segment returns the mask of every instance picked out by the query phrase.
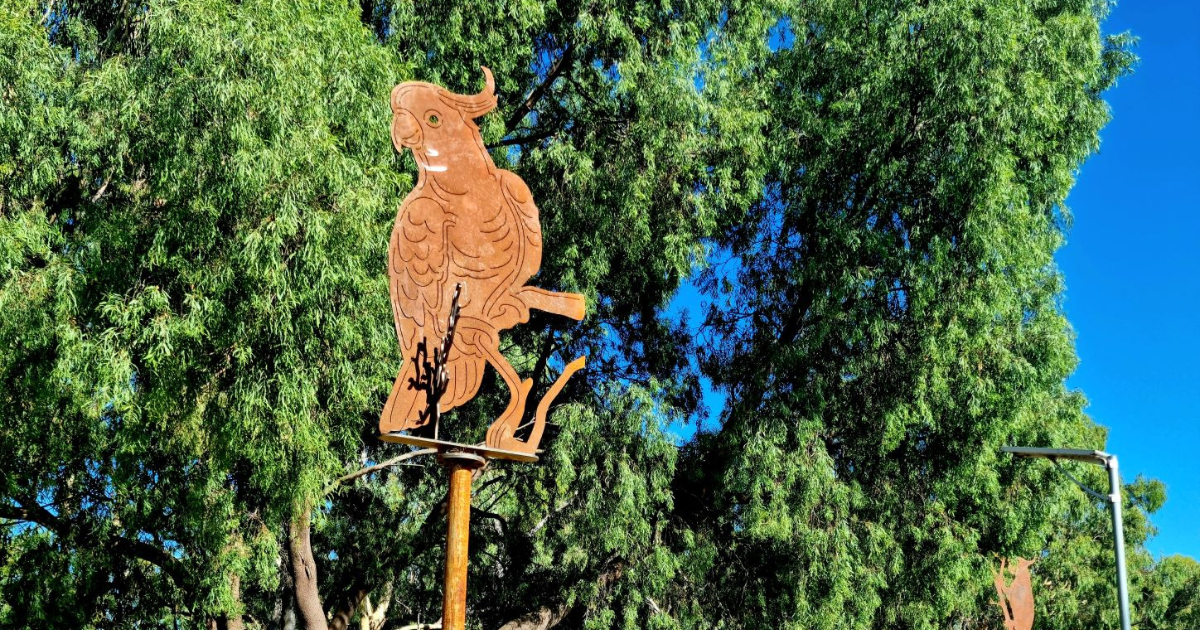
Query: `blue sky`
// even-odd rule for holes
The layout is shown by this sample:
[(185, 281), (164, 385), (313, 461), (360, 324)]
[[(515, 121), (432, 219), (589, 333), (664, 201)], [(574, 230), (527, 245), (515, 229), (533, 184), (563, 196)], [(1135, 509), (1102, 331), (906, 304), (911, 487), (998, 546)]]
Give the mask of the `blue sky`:
[[(1115, 8), (1104, 27), (1108, 33), (1128, 31), (1141, 39), (1136, 49), (1141, 60), (1135, 72), (1107, 94), (1114, 118), (1102, 132), (1102, 149), (1083, 165), (1068, 201), (1075, 222), (1057, 258), (1067, 282), (1065, 310), (1076, 332), (1080, 365), (1067, 384), (1084, 392), (1091, 403), (1087, 411), (1094, 420), (1110, 429), (1107, 451), (1117, 454), (1126, 483), (1140, 474), (1159, 479), (1167, 485), (1167, 504), (1152, 518), (1160, 533), (1147, 545), (1155, 556), (1182, 554), (1200, 559), (1200, 158), (1200, 8), (1200, 0), (1128, 0)], [(702, 299), (691, 285), (683, 287), (671, 304), (672, 313), (687, 307), (693, 324), (699, 323)], [(713, 422), (725, 399), (710, 389), (704, 397)], [(681, 439), (691, 437), (695, 426), (672, 426)]]
[(1200, 560), (1200, 231), (1200, 31), (1200, 3), (1195, 0), (1127, 0), (1115, 8), (1106, 24), (1107, 32), (1129, 31), (1140, 39), (1136, 52), (1142, 58), (1137, 70), (1106, 95), (1114, 117), (1102, 133), (1101, 151), (1084, 163), (1068, 202), (1075, 219), (1067, 243), (1057, 257), (1067, 283), (1065, 310), (1076, 332), (1080, 365), (1068, 384), (1083, 391), (1090, 401), (1089, 416), (1110, 429), (1107, 449), (1119, 457), (1123, 478), (1128, 481), (1140, 473), (1167, 483), (1167, 503), (1153, 519), (1161, 532), (1148, 546), (1155, 555), (1185, 554)]

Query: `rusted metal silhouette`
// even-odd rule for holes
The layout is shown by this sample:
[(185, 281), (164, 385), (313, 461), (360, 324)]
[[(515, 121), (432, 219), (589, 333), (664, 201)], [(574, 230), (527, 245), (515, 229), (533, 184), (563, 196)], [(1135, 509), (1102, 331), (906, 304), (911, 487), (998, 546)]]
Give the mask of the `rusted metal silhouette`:
[[(1035, 561), (1017, 557), (1015, 568), (1009, 567), (1006, 559), (1001, 559), (1001, 565), (995, 575), (994, 582), (999, 598), (997, 602), (1001, 609), (1006, 630), (1032, 630), (1034, 616), (1034, 604), (1030, 571), (1030, 567)], [(1006, 572), (1011, 573), (1013, 577), (1011, 583), (1006, 583)]]
[[(516, 174), (497, 168), (489, 156), (474, 120), (496, 107), (493, 74), (483, 67), (487, 87), (477, 95), (460, 95), (426, 82), (404, 82), (391, 93), (391, 136), (397, 151), (411, 150), (419, 169), (418, 181), (399, 209), (389, 248), (390, 296), (404, 362), (379, 421), (383, 439), (424, 446), (437, 446), (448, 442), (398, 433), (429, 425), (437, 416), (464, 404), (477, 394), (487, 364), (498, 371), (511, 394), (509, 405), (487, 431), (485, 456), (533, 460), (542, 435), (549, 406), (573, 373), (584, 366), (583, 356), (569, 364), (537, 406), (532, 428), (526, 440), (515, 437), (534, 382), (521, 378), (499, 351), (500, 332), (528, 320), (531, 308), (582, 320), (586, 307), (585, 296), (526, 286), (526, 282), (540, 269), (542, 245), (538, 211), (527, 185)], [(435, 351), (434, 364), (444, 366), (434, 371), (428, 360), (428, 344), (441, 342), (445, 346)], [(451, 337), (451, 308), (456, 302), (459, 310)]]
[(414, 362), (417, 375), (409, 382), (409, 386), (426, 392), (427, 407), (423, 414), (425, 424), (433, 423), (433, 438), (437, 440), (440, 421), (440, 401), (447, 389), (449, 382), (449, 374), (446, 368), (449, 351), (453, 343), (460, 311), (459, 300), (461, 293), (461, 284), (456, 285), (449, 312), (446, 334), (439, 347), (435, 347), (431, 363), (429, 359), (426, 341), (419, 342)]

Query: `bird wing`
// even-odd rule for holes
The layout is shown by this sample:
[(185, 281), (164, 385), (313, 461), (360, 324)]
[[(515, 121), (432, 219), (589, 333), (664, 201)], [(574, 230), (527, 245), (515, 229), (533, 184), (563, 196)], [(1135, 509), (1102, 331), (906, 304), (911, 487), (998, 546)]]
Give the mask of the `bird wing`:
[(516, 282), (517, 287), (523, 285), (532, 275), (536, 274), (540, 267), (542, 248), (542, 235), (539, 220), (539, 211), (533, 200), (532, 195), (526, 183), (517, 174), (500, 169), (503, 194), (509, 205), (516, 209), (520, 233), (523, 241), (520, 246), (521, 251)]
[(405, 357), (412, 357), (417, 343), (424, 337), (435, 345), (440, 341), (438, 327), (449, 266), (446, 236), (446, 215), (442, 207), (434, 200), (424, 197), (405, 201), (399, 212), (389, 246), (390, 291), (397, 331)]

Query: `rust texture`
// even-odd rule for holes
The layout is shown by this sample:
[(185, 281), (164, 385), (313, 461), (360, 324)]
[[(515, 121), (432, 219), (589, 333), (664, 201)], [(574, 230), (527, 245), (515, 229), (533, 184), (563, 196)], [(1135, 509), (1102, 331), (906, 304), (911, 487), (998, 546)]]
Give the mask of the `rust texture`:
[[(997, 602), (1001, 609), (1006, 630), (1032, 630), (1034, 617), (1034, 603), (1030, 571), (1030, 567), (1035, 561), (1017, 557), (1015, 567), (1009, 566), (1006, 559), (1002, 559), (1000, 567), (995, 575), (994, 582), (999, 598)], [(1006, 572), (1013, 576), (1011, 583), (1006, 583)]]
[[(530, 436), (523, 440), (515, 436), (529, 401), (533, 380), (522, 379), (499, 351), (500, 332), (528, 321), (531, 308), (580, 320), (585, 315), (586, 301), (583, 295), (550, 291), (525, 284), (540, 269), (542, 242), (538, 211), (528, 187), (519, 176), (494, 166), (474, 120), (496, 107), (492, 72), (483, 67), (487, 87), (477, 95), (460, 95), (426, 82), (404, 82), (391, 93), (392, 140), (398, 151), (411, 150), (419, 169), (418, 182), (399, 208), (389, 247), (390, 296), (404, 362), (380, 419), (382, 434), (418, 429), (430, 423), (433, 417), (466, 403), (477, 394), (487, 364), (497, 371), (510, 391), (510, 403), (487, 432), (487, 448), (533, 455), (541, 438), (549, 405), (573, 372), (583, 366), (583, 356), (568, 365), (537, 407)], [(420, 385), (430, 379), (419, 372), (428, 364), (429, 349), (448, 337), (451, 304), (458, 285), (460, 313), (448, 353), (442, 354), (446, 372), (445, 389), (432, 406), (428, 388)]]
[(450, 484), (448, 500), (448, 519), (442, 626), (443, 630), (461, 630), (465, 625), (467, 583), (469, 524), (471, 505), (471, 493), (472, 471), (484, 463), (484, 458), (461, 454), (449, 454), (441, 460), (450, 472)]

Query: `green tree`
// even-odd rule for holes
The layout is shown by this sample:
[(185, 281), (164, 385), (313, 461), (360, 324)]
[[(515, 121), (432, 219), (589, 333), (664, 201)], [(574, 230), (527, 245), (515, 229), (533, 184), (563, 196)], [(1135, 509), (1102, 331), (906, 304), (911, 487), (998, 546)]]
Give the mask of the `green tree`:
[(1200, 627), (1200, 563), (1189, 557), (1176, 555), (1164, 558), (1157, 563), (1151, 575), (1147, 576), (1148, 585), (1142, 598), (1139, 617), (1142, 627), (1166, 630), (1179, 630)]
[[(389, 146), (387, 93), (399, 81), (424, 78), (466, 93), (479, 90), (483, 63), (495, 72), (502, 107), (482, 122), (495, 159), (527, 179), (541, 207), (547, 250), (539, 285), (586, 292), (596, 308), (579, 328), (543, 317), (511, 336), (510, 359), (544, 387), (559, 359), (588, 351), (593, 368), (562, 400), (547, 461), (537, 467), (495, 463), (479, 478), (471, 617), (492, 627), (530, 616), (602, 625), (654, 623), (676, 560), (656, 545), (667, 520), (675, 449), (660, 428), (695, 406), (696, 382), (687, 378), (685, 344), (660, 311), (697, 256), (714, 209), (732, 197), (706, 182), (713, 143), (702, 131), (706, 104), (694, 83), (702, 39), (720, 22), (719, 4), (388, 4), (187, 1), (134, 3), (6, 1), (3, 5), (0, 56), (0, 235), (0, 397), (12, 411), (0, 434), (3, 544), (0, 625), (21, 627), (268, 626), (344, 627), (366, 604), (379, 621), (434, 621), (438, 616), (443, 473), (428, 461), (373, 468), (402, 452), (375, 439), (377, 416), (400, 359), (386, 296), (385, 247), (398, 204), (413, 184), (411, 160)], [(470, 430), (495, 415), (499, 396), (490, 384), (476, 407), (454, 420)]]
[[(1015, 462), (998, 452), (1001, 444), (1104, 446), (1104, 433), (1083, 414), (1084, 398), (1063, 385), (1076, 363), (1070, 330), (1059, 305), (1063, 282), (1052, 257), (1070, 220), (1064, 202), (1080, 162), (1095, 149), (1109, 113), (1101, 95), (1130, 67), (1129, 37), (1101, 35), (1106, 2), (947, 1), (922, 3), (820, 0), (768, 12), (731, 14), (727, 33), (749, 28), (770, 45), (753, 51), (732, 94), (761, 122), (753, 134), (764, 139), (762, 198), (719, 216), (713, 263), (702, 276), (711, 300), (701, 358), (704, 371), (729, 397), (717, 428), (689, 444), (680, 462), (674, 502), (707, 553), (691, 564), (696, 601), (713, 601), (713, 619), (734, 627), (829, 628), (900, 628), (995, 627), (999, 620), (990, 581), (996, 554), (1034, 556), (1044, 552), (1070, 506), (1083, 504), (1052, 469)], [(716, 59), (744, 59), (746, 47), (736, 38), (713, 44)], [(1104, 518), (1096, 507), (1086, 503), (1088, 520)]]
[[(495, 162), (523, 176), (539, 204), (546, 248), (539, 286), (586, 292), (593, 310), (581, 325), (539, 316), (506, 338), (509, 360), (544, 389), (561, 362), (587, 352), (590, 368), (561, 396), (539, 465), (493, 463), (474, 482), (470, 623), (483, 628), (980, 628), (998, 625), (989, 576), (997, 555), (1040, 554), (1047, 628), (1112, 625), (1111, 561), (1103, 510), (1047, 466), (1000, 457), (1001, 443), (1103, 446), (1104, 433), (1083, 414), (1084, 398), (1063, 385), (1076, 361), (1052, 256), (1070, 220), (1063, 204), (1077, 166), (1095, 147), (1108, 113), (1101, 96), (1132, 63), (1128, 37), (1102, 37), (1105, 0), (701, 2), (327, 3), (209, 0), (126, 2), (4, 0), (0, 21), (0, 397), (9, 411), (0, 443), (0, 627), (345, 627), (358, 618), (374, 630), (438, 620), (445, 477), (436, 464), (376, 440), (376, 420), (400, 360), (386, 295), (385, 248), (398, 203), (413, 185), (414, 164), (389, 144), (387, 93), (400, 80), (430, 80), (467, 94), (481, 87), (481, 64), (495, 72), (500, 107), (480, 123)], [(1177, 558), (1155, 563), (1143, 549), (1162, 486), (1143, 479), (1128, 485), (1127, 523), (1139, 618), (1146, 628), (1195, 626), (1196, 565)], [(679, 448), (666, 428), (692, 419), (700, 402), (699, 370), (729, 395), (718, 424)], [(664, 313), (667, 302), (694, 269), (713, 303), (699, 337)], [(475, 404), (449, 420), (476, 433), (504, 406), (501, 388), (489, 380)]]

